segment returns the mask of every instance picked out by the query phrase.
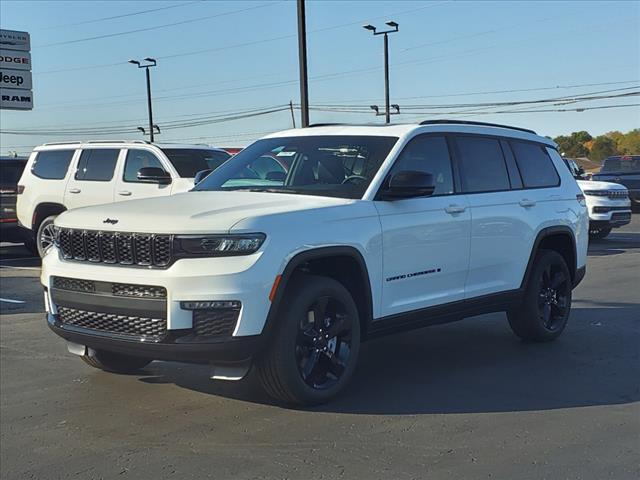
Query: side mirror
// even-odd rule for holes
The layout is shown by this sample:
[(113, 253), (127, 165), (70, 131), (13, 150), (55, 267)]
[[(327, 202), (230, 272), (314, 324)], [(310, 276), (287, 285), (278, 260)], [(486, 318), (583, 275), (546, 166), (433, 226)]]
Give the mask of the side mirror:
[(142, 182), (151, 183), (155, 183), (163, 185), (170, 184), (172, 180), (171, 175), (163, 169), (159, 167), (143, 167), (138, 171), (137, 175), (137, 179)]
[(202, 170), (197, 172), (194, 178), (194, 184), (196, 185), (199, 183), (206, 177), (211, 173), (213, 172), (213, 169), (205, 169), (207, 170)]
[(435, 184), (433, 175), (429, 173), (417, 171), (401, 171), (394, 174), (390, 179), (387, 187), (383, 192), (383, 198), (389, 200), (431, 196), (435, 190)]

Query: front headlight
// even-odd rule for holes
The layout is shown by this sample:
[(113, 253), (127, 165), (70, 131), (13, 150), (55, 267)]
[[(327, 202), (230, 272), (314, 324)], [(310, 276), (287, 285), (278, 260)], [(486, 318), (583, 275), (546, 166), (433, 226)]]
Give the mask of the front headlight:
[(257, 251), (263, 243), (266, 237), (263, 233), (256, 233), (255, 234), (219, 235), (181, 235), (174, 237), (174, 250), (178, 257), (207, 257), (230, 256), (248, 255)]
[(586, 190), (583, 192), (585, 195), (592, 196), (608, 196), (608, 191), (604, 190)]

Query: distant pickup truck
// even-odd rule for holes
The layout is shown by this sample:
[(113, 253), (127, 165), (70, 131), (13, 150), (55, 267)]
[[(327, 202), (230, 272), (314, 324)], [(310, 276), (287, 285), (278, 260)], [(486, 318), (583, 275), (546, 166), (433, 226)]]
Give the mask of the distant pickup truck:
[(601, 168), (600, 172), (593, 175), (592, 180), (612, 182), (626, 186), (628, 190), (632, 208), (635, 212), (640, 210), (640, 155), (628, 155), (624, 156), (613, 156), (606, 158)]

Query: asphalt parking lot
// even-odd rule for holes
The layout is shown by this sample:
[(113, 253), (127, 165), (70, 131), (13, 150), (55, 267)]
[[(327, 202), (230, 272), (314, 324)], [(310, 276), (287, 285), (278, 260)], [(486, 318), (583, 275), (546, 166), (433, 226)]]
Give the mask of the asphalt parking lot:
[(272, 403), (250, 380), (237, 383), (217, 383), (208, 379), (208, 367), (154, 361), (141, 375), (113, 375), (90, 368), (67, 352), (64, 342), (49, 331), (44, 322), (38, 263), (17, 246), (0, 246), (0, 360), (0, 476), (4, 479), (112, 478), (153, 479), (283, 479), (287, 478), (404, 479), (632, 479), (640, 477), (640, 215), (634, 215), (632, 223), (590, 246), (587, 277), (575, 292), (570, 324), (561, 339), (551, 344), (525, 344), (513, 337), (503, 314), (493, 314), (364, 343), (356, 375), (343, 396), (329, 404), (309, 409), (293, 409)]

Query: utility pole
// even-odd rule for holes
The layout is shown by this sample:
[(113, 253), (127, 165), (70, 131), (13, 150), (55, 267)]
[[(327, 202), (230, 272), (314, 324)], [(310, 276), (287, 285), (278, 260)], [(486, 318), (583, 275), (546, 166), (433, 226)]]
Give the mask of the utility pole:
[(295, 118), (294, 111), (293, 103), (291, 100), (289, 106), (290, 106), (290, 110), (292, 119), (293, 128), (296, 128)]
[(385, 24), (393, 29), (380, 32), (378, 32), (375, 26), (369, 24), (362, 26), (367, 30), (372, 31), (374, 35), (384, 35), (384, 69), (385, 91), (385, 120), (388, 125), (390, 122), (390, 104), (389, 81), (389, 63), (388, 40), (388, 34), (398, 32), (399, 30), (399, 24), (393, 21), (389, 21)]
[(309, 112), (308, 89), (307, 64), (306, 37), (306, 25), (305, 4), (305, 0), (297, 0), (298, 35), (299, 59), (300, 80), (301, 114), (301, 125), (303, 128), (309, 126)]
[(140, 61), (134, 60), (129, 60), (129, 63), (134, 64), (138, 66), (138, 68), (145, 68), (146, 78), (147, 100), (149, 122), (149, 126), (150, 142), (153, 143), (154, 141), (154, 129), (152, 109), (151, 91), (150, 74), (149, 67), (155, 67), (157, 63), (155, 59), (147, 57), (144, 60), (149, 63), (143, 65)]

